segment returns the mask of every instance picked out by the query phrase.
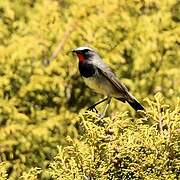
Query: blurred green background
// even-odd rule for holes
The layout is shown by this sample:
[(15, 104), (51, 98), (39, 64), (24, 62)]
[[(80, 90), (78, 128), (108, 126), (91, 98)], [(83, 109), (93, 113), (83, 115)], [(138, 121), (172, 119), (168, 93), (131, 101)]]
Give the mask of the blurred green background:
[[(180, 1), (176, 0), (96, 0), (87, 1), (85, 0), (80, 1), (74, 0), (0, 0), (0, 163), (1, 161), (0, 172), (2, 177), (12, 179), (17, 179), (32, 167), (39, 167), (45, 170), (53, 158), (58, 152), (57, 145), (67, 146), (66, 136), (70, 136), (73, 140), (79, 137), (78, 114), (80, 110), (94, 103), (102, 97), (94, 93), (85, 86), (81, 78), (77, 69), (78, 63), (77, 59), (67, 52), (72, 49), (82, 45), (88, 45), (96, 49), (107, 64), (109, 64), (121, 80), (130, 90), (134, 96), (147, 106), (143, 100), (147, 97), (152, 98), (157, 92), (161, 92), (165, 98), (165, 100), (172, 108), (176, 106), (178, 97), (180, 97), (180, 53), (179, 49), (180, 41)], [(127, 105), (113, 99), (109, 111), (111, 116), (117, 112), (121, 112), (128, 111), (130, 117), (134, 117), (134, 111)], [(44, 171), (44, 178), (49, 176)]]

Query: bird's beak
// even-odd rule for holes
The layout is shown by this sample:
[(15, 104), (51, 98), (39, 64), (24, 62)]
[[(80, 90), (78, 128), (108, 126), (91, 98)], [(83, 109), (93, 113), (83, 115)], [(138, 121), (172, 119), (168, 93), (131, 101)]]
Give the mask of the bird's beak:
[(68, 55), (71, 53), (75, 54), (73, 53), (77, 52), (75, 50), (71, 50), (66, 53)]
[(76, 53), (81, 52), (79, 50), (75, 49), (71, 50), (72, 53)]
[(76, 50), (73, 50), (71, 51), (73, 54), (77, 52)]

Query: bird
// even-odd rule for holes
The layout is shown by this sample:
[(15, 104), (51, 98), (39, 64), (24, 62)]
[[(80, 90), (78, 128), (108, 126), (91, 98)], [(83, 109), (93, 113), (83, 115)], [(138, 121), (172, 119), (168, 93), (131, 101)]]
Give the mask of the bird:
[(108, 108), (112, 98), (119, 100), (124, 103), (127, 102), (133, 109), (137, 111), (140, 110), (144, 110), (144, 107), (140, 103), (128, 90), (125, 85), (121, 82), (120, 81), (112, 70), (103, 60), (97, 52), (92, 48), (88, 46), (81, 46), (72, 50), (72, 53), (76, 54), (76, 55), (79, 60), (79, 61), (78, 65), (80, 74), (84, 81), (87, 86), (94, 91), (99, 94), (101, 94), (107, 97), (87, 108), (87, 110), (91, 110), (95, 109), (96, 113), (97, 111), (96, 106), (100, 104), (105, 101), (107, 102), (105, 107), (101, 115), (100, 116), (102, 119), (106, 114), (106, 112)]

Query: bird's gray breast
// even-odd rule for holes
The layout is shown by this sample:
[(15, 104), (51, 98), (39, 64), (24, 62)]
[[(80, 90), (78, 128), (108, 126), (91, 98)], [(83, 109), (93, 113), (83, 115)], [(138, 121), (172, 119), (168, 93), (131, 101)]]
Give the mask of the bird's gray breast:
[(96, 71), (94, 75), (92, 76), (87, 78), (83, 77), (85, 84), (89, 87), (96, 92), (100, 94), (102, 94), (106, 96), (115, 96), (117, 95), (118, 97), (118, 93), (114, 87), (109, 81), (109, 80), (102, 75)]

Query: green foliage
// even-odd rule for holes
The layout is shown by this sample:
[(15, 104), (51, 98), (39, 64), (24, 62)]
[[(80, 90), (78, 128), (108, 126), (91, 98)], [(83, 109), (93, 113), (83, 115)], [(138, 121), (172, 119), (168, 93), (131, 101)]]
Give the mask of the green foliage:
[(66, 148), (59, 147), (59, 151), (53, 162), (51, 165), (50, 173), (54, 179), (103, 179), (154, 179), (158, 180), (163, 179), (179, 179), (180, 166), (179, 165), (179, 142), (177, 141), (179, 137), (180, 119), (179, 113), (180, 109), (179, 105), (172, 111), (163, 101), (162, 97), (158, 94), (157, 94), (154, 101), (147, 100), (150, 105), (150, 107), (145, 114), (153, 124), (152, 126), (143, 123), (144, 118), (131, 119), (127, 114), (127, 112), (117, 114), (111, 117), (103, 119), (97, 118), (97, 114), (91, 113), (80, 113), (80, 122), (82, 130), (82, 133), (79, 140), (73, 140), (69, 138), (69, 146), (65, 147)]
[(8, 175), (6, 172), (6, 170), (7, 164), (2, 162), (0, 164), (0, 180), (6, 180)]
[[(162, 178), (175, 179), (178, 168), (177, 161), (178, 135), (177, 131), (179, 124), (177, 99), (180, 95), (180, 73), (179, 69), (180, 65), (179, 38), (180, 40), (179, 12), (180, 4), (178, 0), (120, 0), (95, 0), (87, 1), (65, 0), (0, 0), (0, 139), (0, 178), (5, 179), (50, 179), (50, 177), (60, 177), (61, 173), (64, 178), (74, 179), (74, 175), (78, 179), (92, 177), (101, 178), (104, 172), (104, 179), (114, 177), (120, 172), (121, 177), (131, 176), (136, 177), (158, 178), (162, 167)], [(157, 92), (161, 92), (169, 106), (163, 105), (159, 96), (155, 96), (155, 102), (146, 100), (147, 111), (143, 116), (150, 124), (143, 124), (142, 119), (138, 119), (128, 105), (115, 100), (112, 101), (109, 111), (109, 118), (100, 121), (93, 112), (77, 114), (83, 108), (98, 100), (100, 96), (94, 94), (85, 86), (77, 72), (77, 63), (73, 55), (67, 55), (68, 51), (85, 43), (97, 49), (106, 62), (113, 68), (117, 75), (140, 101), (148, 97), (152, 99)], [(166, 145), (170, 134), (172, 134), (172, 145)], [(124, 167), (119, 168), (119, 160)], [(126, 133), (117, 132), (120, 128)], [(142, 144), (142, 153), (138, 150)], [(69, 162), (62, 162), (64, 157)], [(57, 145), (62, 146), (58, 151)], [(152, 140), (158, 144), (151, 144)], [(51, 162), (51, 171), (48, 167)], [(57, 158), (52, 158), (58, 153)], [(67, 136), (71, 137), (67, 141)], [(168, 152), (173, 153), (168, 156)], [(126, 114), (127, 109), (130, 113)]]
[(24, 180), (34, 180), (38, 178), (38, 174), (42, 173), (41, 172), (40, 168), (31, 168), (29, 171), (29, 172), (23, 174), (25, 175), (21, 176), (21, 179)]

